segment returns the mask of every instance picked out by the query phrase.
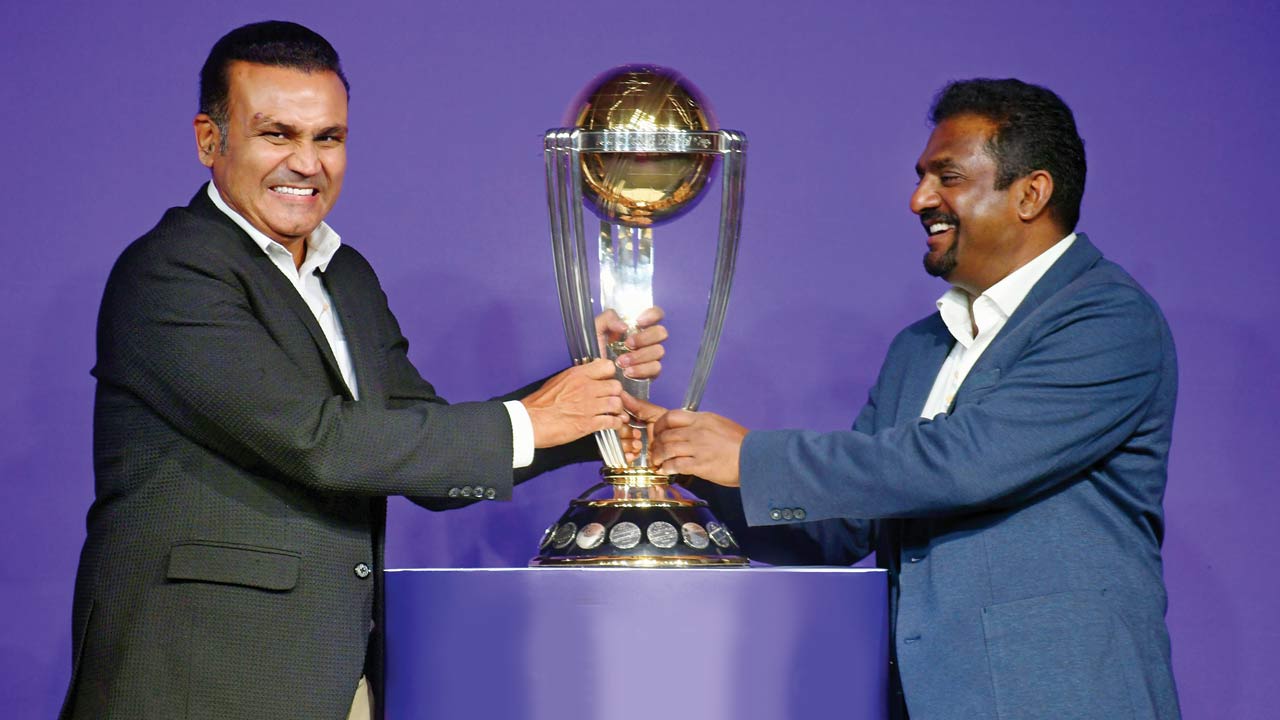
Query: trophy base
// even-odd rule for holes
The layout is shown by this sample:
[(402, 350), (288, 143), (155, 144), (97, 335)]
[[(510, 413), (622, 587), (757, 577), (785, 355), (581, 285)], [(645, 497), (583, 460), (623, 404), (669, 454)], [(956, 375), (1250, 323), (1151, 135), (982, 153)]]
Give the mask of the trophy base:
[(570, 507), (543, 535), (538, 555), (528, 563), (533, 567), (607, 567), (676, 568), (745, 566), (749, 563), (726, 526), (718, 521), (705, 502), (680, 487), (670, 484), (667, 477), (646, 468), (606, 468), (601, 470), (604, 480), (570, 502)]

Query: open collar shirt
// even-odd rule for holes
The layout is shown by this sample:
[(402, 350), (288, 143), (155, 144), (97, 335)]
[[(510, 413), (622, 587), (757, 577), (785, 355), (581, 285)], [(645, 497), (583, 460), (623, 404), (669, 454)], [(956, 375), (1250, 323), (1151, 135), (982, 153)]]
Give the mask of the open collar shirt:
[[(321, 328), (337, 361), (343, 379), (354, 398), (359, 399), (358, 381), (340, 319), (334, 310), (331, 298), (322, 280), (322, 276), (341, 244), (341, 236), (323, 221), (308, 238), (305, 257), (301, 266), (296, 266), (289, 250), (257, 229), (224, 201), (213, 183), (207, 185), (208, 196), (219, 209), (249, 235), (297, 290), (312, 312)], [(503, 403), (511, 420), (513, 433), (513, 468), (526, 467), (532, 463), (534, 451), (533, 429), (527, 410), (520, 401), (508, 401)]]
[(976, 299), (960, 288), (951, 287), (936, 303), (941, 318), (956, 342), (940, 369), (920, 415), (928, 419), (949, 412), (956, 393), (971, 369), (1033, 287), (1074, 242), (1076, 235), (1072, 233), (989, 288)]

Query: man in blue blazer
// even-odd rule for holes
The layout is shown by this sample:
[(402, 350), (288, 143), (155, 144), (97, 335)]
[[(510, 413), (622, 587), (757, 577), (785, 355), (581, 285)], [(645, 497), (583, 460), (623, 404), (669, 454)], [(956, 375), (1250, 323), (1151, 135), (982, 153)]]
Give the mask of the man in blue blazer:
[(1085, 180), (1085, 154), (1070, 109), (1051, 91), (1014, 80), (975, 80), (948, 85), (930, 111), (934, 129), (916, 168), (920, 179), (910, 203), (927, 232), (926, 270), (952, 284), (932, 314), (899, 333), (851, 432), (751, 431), (715, 414), (671, 411), (658, 422), (654, 456), (665, 472), (693, 475), (736, 490), (702, 486), (728, 520), (737, 517), (744, 549), (755, 559), (778, 563), (851, 563), (872, 551), (890, 577), (893, 705), (899, 718), (1173, 718), (1180, 714), (1171, 668), (1161, 556), (1162, 508), (1177, 382), (1174, 342), (1156, 302), (1120, 267), (1105, 259), (1085, 235), (1074, 233)]

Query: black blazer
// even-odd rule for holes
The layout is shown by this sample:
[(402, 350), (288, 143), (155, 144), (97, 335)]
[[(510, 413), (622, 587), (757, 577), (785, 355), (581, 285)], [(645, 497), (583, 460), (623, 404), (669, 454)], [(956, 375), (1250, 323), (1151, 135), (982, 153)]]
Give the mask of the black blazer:
[(386, 495), (404, 495), (435, 510), (461, 505), (447, 498), (450, 489), (465, 486), (509, 500), (515, 482), (544, 469), (593, 455), (586, 441), (538, 456), (533, 468), (513, 473), (510, 421), (499, 401), (448, 405), (409, 363), (405, 341), (372, 268), (354, 249), (342, 245), (323, 276), (347, 337), (362, 397), (354, 402), (311, 310), (262, 250), (209, 200), (203, 187), (187, 207), (170, 209), (156, 227), (126, 249), (110, 273), (100, 310), (94, 432), (96, 488), (76, 582), (73, 618), (73, 671), (62, 718), (344, 718), (362, 671), (380, 687), (380, 636), (381, 582)]

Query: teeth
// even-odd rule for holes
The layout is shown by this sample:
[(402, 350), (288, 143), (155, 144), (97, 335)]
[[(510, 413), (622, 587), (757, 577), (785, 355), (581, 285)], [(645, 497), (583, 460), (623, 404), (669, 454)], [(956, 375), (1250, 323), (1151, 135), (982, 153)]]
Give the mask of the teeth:
[(937, 234), (943, 232), (952, 228), (951, 224), (938, 222), (940, 223), (931, 224), (928, 228), (928, 234), (931, 235)]
[(300, 196), (309, 196), (314, 194), (314, 189), (308, 188), (296, 188), (285, 186), (277, 186), (272, 188), (272, 190), (279, 193)]

